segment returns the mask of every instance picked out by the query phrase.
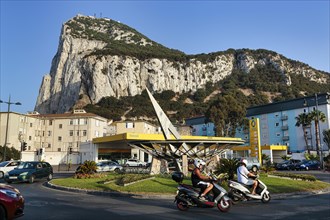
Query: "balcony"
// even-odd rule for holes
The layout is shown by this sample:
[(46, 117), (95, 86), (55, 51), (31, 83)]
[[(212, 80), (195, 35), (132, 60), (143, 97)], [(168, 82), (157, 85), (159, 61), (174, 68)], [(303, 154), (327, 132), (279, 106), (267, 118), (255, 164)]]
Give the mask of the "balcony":
[(286, 125), (287, 126), (282, 126), (281, 129), (284, 130), (288, 130), (289, 127)]
[(288, 141), (289, 140), (289, 136), (283, 136), (282, 140), (284, 141)]
[(288, 116), (287, 115), (283, 115), (282, 117), (281, 115), (281, 120), (284, 121), (284, 120), (288, 120)]

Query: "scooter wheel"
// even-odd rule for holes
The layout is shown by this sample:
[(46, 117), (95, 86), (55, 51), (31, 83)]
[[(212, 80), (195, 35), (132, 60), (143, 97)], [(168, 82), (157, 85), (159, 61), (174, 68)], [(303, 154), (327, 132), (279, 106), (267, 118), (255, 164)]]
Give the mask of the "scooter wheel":
[(176, 204), (178, 209), (181, 211), (187, 211), (189, 207), (187, 203), (182, 201), (178, 201)]
[(228, 212), (230, 209), (232, 205), (232, 204), (231, 200), (226, 200), (228, 199), (221, 198), (218, 204), (217, 203), (217, 208), (222, 212)]
[(267, 194), (268, 193), (264, 193), (261, 200), (263, 203), (268, 203), (271, 199), (271, 197), (269, 193)]

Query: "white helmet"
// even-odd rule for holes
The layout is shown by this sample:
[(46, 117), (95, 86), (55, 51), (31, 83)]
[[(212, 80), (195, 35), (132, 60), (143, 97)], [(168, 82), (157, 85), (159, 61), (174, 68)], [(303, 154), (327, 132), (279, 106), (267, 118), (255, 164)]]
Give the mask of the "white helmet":
[(195, 159), (194, 160), (194, 164), (198, 169), (200, 165), (206, 165), (206, 163), (202, 160), (197, 158)]
[(246, 167), (247, 163), (247, 160), (243, 158), (241, 159), (241, 163), (245, 165)]

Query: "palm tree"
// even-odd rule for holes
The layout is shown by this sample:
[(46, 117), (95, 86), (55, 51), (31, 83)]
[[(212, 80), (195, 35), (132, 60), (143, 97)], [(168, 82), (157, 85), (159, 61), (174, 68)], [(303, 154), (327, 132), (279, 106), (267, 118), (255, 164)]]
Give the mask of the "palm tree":
[(319, 122), (324, 122), (326, 121), (326, 117), (324, 113), (322, 111), (318, 110), (311, 111), (308, 115), (311, 121), (314, 121), (315, 127), (316, 144), (317, 148), (317, 153), (319, 156), (320, 146), (319, 127)]
[(330, 148), (330, 129), (327, 129), (323, 130), (323, 140), (326, 144), (328, 147), (329, 150)]
[(295, 126), (299, 127), (302, 126), (304, 137), (305, 142), (307, 149), (309, 155), (310, 153), (310, 151), (308, 143), (306, 131), (306, 127), (309, 125), (311, 125), (311, 118), (305, 113), (301, 113), (303, 114), (299, 114), (296, 118), (295, 116), (296, 122)]

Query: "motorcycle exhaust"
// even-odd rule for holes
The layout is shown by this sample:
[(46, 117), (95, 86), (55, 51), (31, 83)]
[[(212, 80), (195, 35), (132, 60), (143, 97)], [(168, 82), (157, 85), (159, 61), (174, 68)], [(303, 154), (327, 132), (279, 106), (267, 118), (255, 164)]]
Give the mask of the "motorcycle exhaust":
[(192, 206), (192, 203), (185, 198), (183, 197), (178, 195), (177, 197), (176, 195), (176, 200), (182, 201), (186, 203), (191, 206)]

